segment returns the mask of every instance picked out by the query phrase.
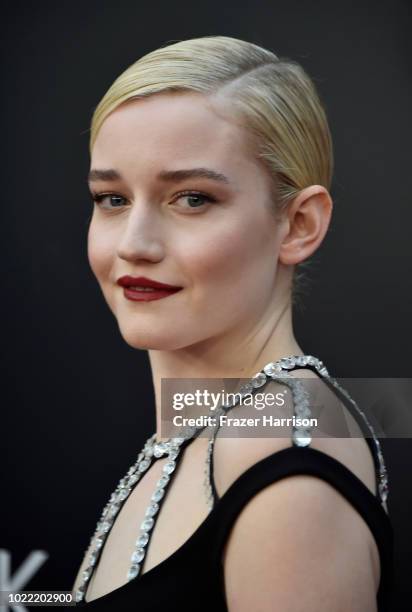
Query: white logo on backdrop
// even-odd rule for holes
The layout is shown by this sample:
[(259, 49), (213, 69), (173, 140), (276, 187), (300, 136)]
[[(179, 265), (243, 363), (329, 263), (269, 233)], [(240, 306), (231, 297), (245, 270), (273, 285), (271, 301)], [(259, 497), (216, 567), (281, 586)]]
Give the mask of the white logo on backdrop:
[[(11, 566), (11, 554), (8, 550), (0, 549), (0, 591), (15, 591), (24, 590), (23, 587), (31, 580), (34, 575), (49, 557), (47, 552), (39, 550), (32, 551), (12, 576), (10, 572)], [(0, 605), (0, 612), (8, 612), (10, 608), (15, 612), (29, 612), (28, 608), (21, 604), (13, 604), (11, 605)]]

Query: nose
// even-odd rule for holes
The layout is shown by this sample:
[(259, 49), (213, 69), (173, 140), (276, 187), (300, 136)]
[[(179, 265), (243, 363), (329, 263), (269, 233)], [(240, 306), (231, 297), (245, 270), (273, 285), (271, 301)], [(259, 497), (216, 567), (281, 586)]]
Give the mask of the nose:
[(162, 260), (164, 256), (164, 247), (161, 235), (161, 221), (153, 205), (149, 202), (136, 202), (131, 208), (129, 214), (125, 218), (124, 225), (118, 245), (117, 253), (120, 258), (129, 261), (145, 260), (152, 262), (157, 262)]

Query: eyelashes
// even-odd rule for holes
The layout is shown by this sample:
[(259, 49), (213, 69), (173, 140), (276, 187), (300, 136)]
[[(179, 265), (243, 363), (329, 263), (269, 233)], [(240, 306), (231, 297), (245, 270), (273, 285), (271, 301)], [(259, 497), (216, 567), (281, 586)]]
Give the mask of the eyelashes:
[[(102, 193), (98, 194), (93, 192), (92, 197), (92, 201), (97, 205), (103, 208), (102, 204), (106, 198), (115, 198), (123, 200), (126, 200), (123, 197), (113, 193)], [(117, 205), (116, 208), (118, 207)]]
[[(99, 206), (103, 207), (101, 206), (103, 201), (107, 198), (117, 198), (121, 200), (125, 199), (121, 196), (117, 195), (113, 193), (93, 193), (92, 196), (92, 201)], [(118, 208), (117, 206), (114, 208)]]
[[(201, 200), (200, 205), (199, 202), (195, 202), (195, 206), (176, 206), (184, 210), (190, 210), (203, 209), (206, 204), (218, 203), (218, 200), (209, 194), (203, 192), (186, 190), (175, 195), (171, 203), (174, 204), (181, 199), (187, 198)], [(102, 209), (111, 211), (117, 208), (122, 208), (127, 200), (121, 195), (114, 193), (104, 192), (106, 193), (92, 193), (91, 196), (93, 202)], [(104, 206), (106, 199), (108, 199), (112, 205)]]
[[(182, 192), (176, 196), (176, 200), (175, 201), (180, 199), (181, 198), (199, 198), (209, 203), (216, 203), (217, 201), (216, 199), (212, 197), (207, 194), (200, 192), (192, 191), (188, 191), (186, 192)], [(191, 208), (199, 208), (199, 206), (194, 206), (196, 207), (188, 207)]]

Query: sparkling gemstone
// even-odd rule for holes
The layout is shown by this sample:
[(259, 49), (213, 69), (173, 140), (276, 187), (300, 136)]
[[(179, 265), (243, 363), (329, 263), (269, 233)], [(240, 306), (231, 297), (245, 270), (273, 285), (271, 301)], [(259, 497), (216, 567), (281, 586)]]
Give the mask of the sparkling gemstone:
[(150, 517), (155, 515), (158, 512), (159, 508), (159, 504), (155, 503), (157, 502), (152, 502), (148, 507), (145, 514)]
[(109, 510), (108, 513), (108, 518), (114, 518), (114, 516), (118, 513), (120, 506), (113, 504)]
[(311, 416), (311, 411), (308, 406), (302, 405), (300, 405), (296, 407), (296, 412), (299, 418), (303, 419), (304, 418), (310, 418)]
[(292, 435), (294, 443), (296, 446), (303, 447), (307, 446), (311, 443), (312, 439), (312, 438), (307, 430), (299, 428), (294, 430)]
[(308, 357), (306, 356), (297, 356), (296, 359), (296, 364), (300, 366), (306, 366), (308, 361)]
[(266, 375), (271, 376), (281, 370), (281, 366), (279, 364), (272, 362), (267, 364), (266, 364), (263, 369)]
[(103, 538), (99, 537), (95, 539), (95, 549), (98, 550), (103, 546), (103, 542), (104, 542)]
[(89, 580), (90, 577), (92, 572), (92, 568), (90, 567), (85, 570), (84, 569), (82, 576), (83, 574), (83, 579), (85, 582)]
[(149, 447), (145, 450), (145, 454), (147, 458), (151, 458), (153, 455), (153, 447), (151, 446)]
[(148, 533), (142, 533), (138, 538), (136, 541), (136, 546), (139, 548), (146, 546), (149, 540), (149, 536)]
[(306, 406), (309, 402), (309, 394), (301, 388), (299, 388), (295, 390), (292, 390), (293, 396), (296, 403), (301, 405), (306, 403)]
[(168, 454), (169, 461), (170, 460), (175, 460), (179, 454), (179, 450), (175, 449), (172, 449)]
[[(286, 378), (290, 380), (290, 375), (288, 371), (286, 370), (281, 369), (281, 370), (272, 374), (272, 378), (275, 380), (277, 380), (279, 378)], [(293, 389), (293, 381), (292, 382), (291, 380), (290, 385)]]
[(120, 502), (125, 500), (128, 496), (130, 491), (127, 489), (124, 488), (120, 490), (117, 495), (117, 501)]
[(292, 387), (292, 390), (293, 396), (296, 402), (300, 402), (303, 398), (305, 398), (307, 394), (306, 393), (301, 385), (296, 385)]
[(176, 465), (175, 461), (171, 460), (173, 461), (168, 461), (163, 467), (163, 472), (167, 474), (171, 474), (174, 470), (176, 466)]
[(139, 476), (136, 474), (132, 474), (129, 478), (129, 486), (133, 486), (139, 479)]
[(160, 442), (154, 446), (153, 453), (155, 457), (160, 458), (161, 456), (167, 452), (167, 446), (164, 442)]
[(262, 385), (266, 383), (267, 377), (266, 379), (266, 375), (261, 372), (258, 372), (253, 378), (251, 382), (252, 386), (255, 388), (261, 387)]
[(157, 502), (161, 500), (165, 492), (163, 488), (159, 488), (155, 490), (151, 498), (153, 501)]
[(154, 519), (150, 517), (147, 518), (142, 521), (141, 526), (142, 527), (140, 527), (142, 531), (148, 531), (153, 527), (154, 523)]
[(141, 472), (145, 471), (149, 466), (150, 465), (150, 461), (146, 459), (145, 459), (139, 464), (138, 469), (138, 471)]
[(80, 585), (77, 590), (75, 596), (76, 603), (77, 602), (79, 602), (83, 600), (85, 589), (85, 585)]
[(241, 386), (240, 390), (239, 391), (240, 394), (243, 398), (245, 395), (249, 395), (253, 390), (253, 385), (249, 382)]
[(380, 497), (384, 503), (387, 499), (389, 491), (388, 482), (386, 478), (383, 478), (381, 482), (379, 484), (379, 489)]
[(136, 470), (136, 466), (134, 465), (130, 467), (127, 473), (128, 476), (131, 476)]
[(139, 461), (143, 460), (144, 456), (144, 453), (142, 452), (140, 452), (137, 458), (137, 462), (141, 462)]
[(94, 566), (96, 563), (98, 555), (98, 553), (97, 551), (93, 551), (90, 556), (89, 562), (91, 566)]
[(108, 509), (109, 508), (105, 507), (102, 512), (101, 517), (100, 517), (102, 521), (106, 516), (108, 511)]
[(312, 356), (308, 356), (307, 363), (307, 365), (311, 365), (316, 366), (317, 360), (316, 358)]
[(180, 446), (184, 442), (184, 438), (178, 437), (176, 437), (172, 439), (173, 446), (174, 445)]
[(170, 476), (166, 474), (165, 474), (161, 476), (157, 483), (157, 487), (158, 487), (162, 488), (166, 486), (170, 479)]
[(145, 555), (145, 550), (142, 548), (140, 548), (135, 551), (134, 551), (132, 555), (131, 560), (134, 564), (136, 564), (140, 563), (143, 559)]
[(292, 356), (292, 358), (283, 358), (280, 360), (280, 364), (282, 368), (289, 369), (291, 369), (295, 367), (295, 360)]
[(111, 522), (107, 521), (103, 521), (100, 526), (100, 531), (103, 531), (103, 533), (107, 533), (110, 529), (111, 525)]
[(127, 575), (129, 581), (135, 578), (139, 573), (140, 569), (140, 565), (138, 564), (133, 564), (129, 569), (128, 573), (128, 577)]

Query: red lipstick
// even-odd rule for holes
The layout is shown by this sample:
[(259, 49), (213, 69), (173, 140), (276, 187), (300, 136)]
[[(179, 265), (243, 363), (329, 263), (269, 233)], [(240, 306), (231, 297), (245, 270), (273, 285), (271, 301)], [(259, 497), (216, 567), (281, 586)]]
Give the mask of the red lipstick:
[(127, 275), (121, 277), (117, 280), (117, 284), (123, 287), (124, 296), (128, 299), (134, 301), (150, 301), (160, 299), (171, 295), (182, 289), (181, 287), (174, 286), (157, 281), (144, 277), (134, 277)]

